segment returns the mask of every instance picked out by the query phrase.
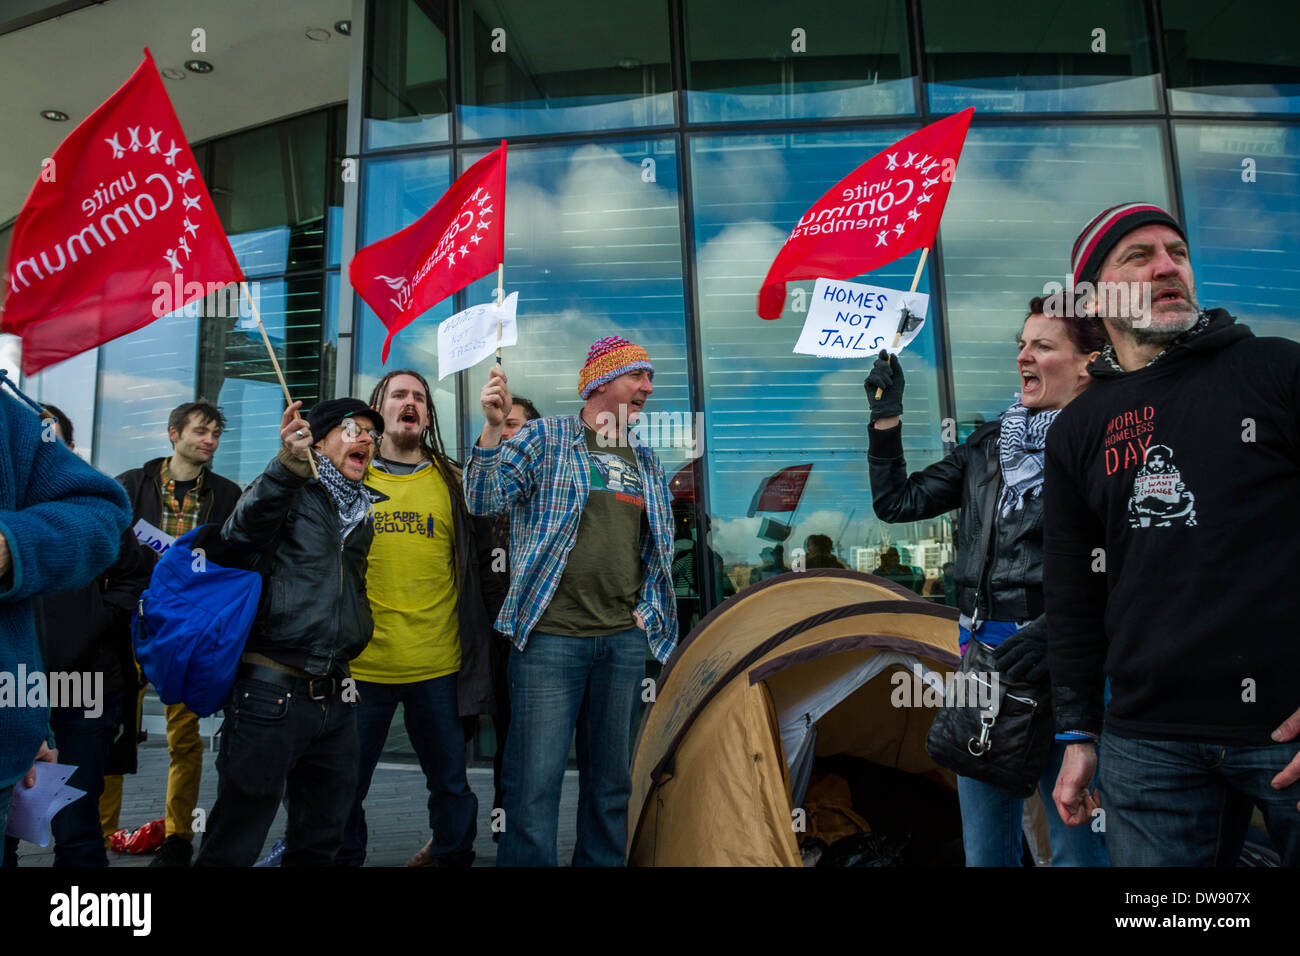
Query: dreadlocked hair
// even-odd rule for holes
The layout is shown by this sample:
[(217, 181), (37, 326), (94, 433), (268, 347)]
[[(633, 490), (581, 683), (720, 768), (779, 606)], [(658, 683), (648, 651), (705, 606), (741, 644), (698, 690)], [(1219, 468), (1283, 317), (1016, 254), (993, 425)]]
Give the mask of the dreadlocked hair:
[(381, 378), (373, 389), (368, 404), (382, 415), (382, 407), (390, 381), (396, 377), (405, 375), (415, 378), (424, 390), (426, 408), (429, 424), (421, 433), (420, 440), (422, 449), (430, 458), (439, 471), (452, 497), (461, 508), (466, 507), (460, 482), (453, 472), (453, 468), (459, 469), (460, 465), (446, 452), (435, 407), (432, 398), (432, 392), (426, 379), (419, 373), (410, 369), (398, 369), (388, 373)]

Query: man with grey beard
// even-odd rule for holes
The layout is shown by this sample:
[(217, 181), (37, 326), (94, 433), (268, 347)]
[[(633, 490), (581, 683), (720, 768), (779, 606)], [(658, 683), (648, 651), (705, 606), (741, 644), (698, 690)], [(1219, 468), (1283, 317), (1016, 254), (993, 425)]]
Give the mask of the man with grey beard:
[[(1150, 204), (1128, 203), (1103, 211), (1080, 234), (1072, 254), (1075, 285), (1123, 283), (1142, 292), (1117, 310), (1114, 297), (1089, 294), (1083, 307), (1102, 318), (1112, 343), (1089, 368), (1096, 383), (1062, 411), (1048, 435), (1045, 476), (1045, 599), (1049, 625), (1049, 655), (1058, 738), (1070, 742), (1053, 796), (1065, 822), (1104, 830), (1112, 865), (1233, 865), (1242, 848), (1252, 803), (1260, 808), (1285, 866), (1300, 864), (1300, 699), (1292, 680), (1300, 670), (1300, 645), (1292, 637), (1299, 603), (1291, 581), (1300, 553), (1300, 343), (1256, 337), (1225, 310), (1198, 306), (1185, 232), (1167, 212)], [(1236, 555), (1261, 551), (1269, 553), (1246, 574), (1224, 572)], [(1087, 787), (1100, 763), (1100, 798)], [(1111, 682), (1111, 701), (1103, 708), (1105, 678)]]

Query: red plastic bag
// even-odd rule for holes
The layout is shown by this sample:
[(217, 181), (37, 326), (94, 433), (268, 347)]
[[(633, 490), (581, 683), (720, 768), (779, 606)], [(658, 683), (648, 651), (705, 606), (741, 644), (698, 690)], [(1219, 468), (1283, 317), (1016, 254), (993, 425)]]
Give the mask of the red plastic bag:
[(152, 821), (132, 832), (122, 829), (115, 831), (110, 838), (111, 847), (115, 852), (137, 854), (155, 852), (161, 847), (165, 839), (165, 820), (161, 818)]

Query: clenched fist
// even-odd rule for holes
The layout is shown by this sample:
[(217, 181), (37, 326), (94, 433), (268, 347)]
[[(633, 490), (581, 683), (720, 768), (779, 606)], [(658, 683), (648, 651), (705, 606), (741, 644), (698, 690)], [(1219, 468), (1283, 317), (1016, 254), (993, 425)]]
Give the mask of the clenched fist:
[(514, 402), (508, 389), (506, 376), (500, 368), (491, 368), (488, 382), (482, 387), (480, 399), (487, 424), (495, 428), (501, 428)]
[(298, 410), (302, 405), (302, 401), (296, 401), (287, 407), (282, 417), (280, 433), (284, 446), (292, 456), (302, 461), (309, 461), (313, 439), (309, 426), (298, 414)]

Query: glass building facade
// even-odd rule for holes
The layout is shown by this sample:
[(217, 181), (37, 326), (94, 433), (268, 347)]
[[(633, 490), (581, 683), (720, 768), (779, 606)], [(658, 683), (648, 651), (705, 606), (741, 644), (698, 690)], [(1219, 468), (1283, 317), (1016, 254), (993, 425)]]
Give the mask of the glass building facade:
[[(907, 352), (904, 439), (909, 468), (926, 466), (1017, 397), (1016, 341), (1028, 298), (1065, 279), (1073, 237), (1100, 208), (1136, 198), (1162, 204), (1186, 223), (1201, 304), (1225, 307), (1260, 334), (1300, 338), (1300, 8), (1287, 0), (1097, 0), (1089, 5), (981, 0), (680, 0), (622, 4), (583, 0), (359, 0), (355, 5), (349, 102), (203, 144), (196, 152), (237, 255), (259, 287), (260, 309), (295, 398), (367, 394), (379, 376), (383, 327), (339, 273), (354, 251), (413, 222), (434, 204), (456, 175), (507, 138), (505, 291), (519, 293), (519, 345), (504, 356), (511, 387), (551, 416), (578, 410), (577, 373), (594, 338), (616, 333), (646, 346), (657, 367), (650, 409), (685, 424), (682, 441), (658, 442), (673, 484), (680, 559), (674, 570), (684, 629), (736, 590), (790, 566), (809, 534), (826, 534), (843, 565), (870, 573), (897, 547), (903, 583), (942, 601), (942, 567), (953, 555), (949, 519), (888, 526), (874, 518), (866, 464), (865, 366), (793, 354), (804, 316), (788, 302), (782, 319), (765, 323), (754, 312), (759, 282), (797, 218), (848, 171), (905, 134), (970, 105), (976, 109), (941, 228), (918, 288), (931, 296), (928, 323)], [(231, 419), (214, 466), (245, 484), (274, 452), (281, 399), (259, 338), (234, 319), (173, 315), (37, 378), (40, 394), (94, 420), (93, 462), (112, 474), (164, 452), (166, 410), (199, 394), (220, 401)], [(448, 299), (398, 335), (388, 367), (412, 366), (435, 379), (437, 321), (493, 295), (495, 274)], [(481, 426), (477, 395), (491, 362), (439, 382), (436, 399), (444, 434), (462, 459)], [(800, 464), (812, 467), (796, 512), (765, 513), (751, 508), (762, 479)], [(919, 251), (859, 280), (905, 290), (917, 267)]]

